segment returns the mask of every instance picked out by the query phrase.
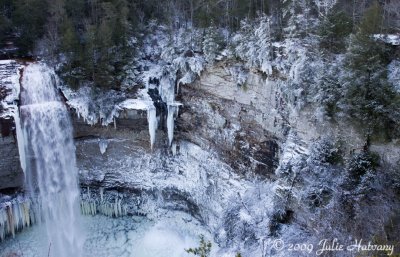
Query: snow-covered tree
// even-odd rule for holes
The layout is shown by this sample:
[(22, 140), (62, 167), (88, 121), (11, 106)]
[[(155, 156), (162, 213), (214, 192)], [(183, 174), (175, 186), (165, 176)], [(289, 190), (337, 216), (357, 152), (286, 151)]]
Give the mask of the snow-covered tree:
[(320, 15), (326, 16), (335, 5), (337, 2), (337, 0), (314, 0), (315, 3), (318, 8)]
[(272, 74), (272, 44), (270, 19), (268, 17), (264, 16), (260, 18), (259, 25), (255, 30), (254, 34), (256, 39), (255, 42), (257, 50), (257, 55), (256, 57), (258, 66), (261, 68), (261, 71), (267, 74)]
[(349, 176), (350, 179), (355, 183), (359, 183), (361, 178), (366, 174), (369, 173), (373, 173), (375, 169), (378, 165), (379, 163), (379, 159), (377, 155), (369, 152), (367, 151), (361, 151), (363, 152), (353, 154), (353, 155), (349, 160), (347, 165), (347, 169)]
[(221, 41), (219, 37), (218, 31), (216, 27), (212, 26), (207, 29), (206, 29), (203, 42), (203, 52), (206, 60), (209, 64), (213, 64), (216, 58), (221, 47), (220, 43)]
[(246, 19), (241, 21), (241, 25), (239, 33), (236, 34), (233, 39), (233, 43), (235, 47), (234, 51), (236, 56), (241, 59), (250, 64), (250, 66), (255, 66), (257, 63), (256, 57), (257, 55), (257, 51), (255, 39), (254, 34), (254, 28), (252, 22)]
[(344, 112), (348, 113), (350, 117), (358, 120), (366, 129), (366, 133), (370, 134), (373, 132), (380, 133), (382, 137), (389, 137), (399, 133), (397, 124), (400, 124), (399, 95), (395, 93), (393, 88), (388, 81), (387, 74), (387, 69), (390, 59), (390, 50), (385, 44), (374, 39), (373, 34), (379, 32), (382, 22), (381, 9), (379, 5), (375, 4), (370, 7), (365, 13), (361, 24), (357, 33), (351, 37), (351, 41), (346, 60), (348, 75), (345, 79), (344, 85), (345, 87), (344, 96), (341, 100), (341, 105)]
[(312, 30), (318, 23), (315, 16), (312, 11), (316, 9), (315, 3), (313, 1), (301, 0), (282, 0), (282, 16), (284, 27), (283, 29), (286, 37), (290, 38), (297, 37), (303, 37), (309, 34)]

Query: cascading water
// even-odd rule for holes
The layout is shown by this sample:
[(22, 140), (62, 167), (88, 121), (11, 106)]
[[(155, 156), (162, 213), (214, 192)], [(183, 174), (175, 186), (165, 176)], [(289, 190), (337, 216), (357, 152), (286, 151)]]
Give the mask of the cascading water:
[(48, 251), (50, 256), (64, 257), (81, 256), (81, 251), (83, 244), (83, 238), (78, 226), (80, 222), (78, 176), (76, 167), (75, 152), (72, 136), (72, 128), (69, 115), (65, 106), (61, 101), (56, 89), (57, 78), (54, 72), (44, 64), (30, 64), (25, 68), (21, 82), (21, 102), (20, 111), (26, 158), (26, 176), (27, 188), (33, 197), (37, 197), (41, 203), (40, 211), (46, 227), (48, 238)]

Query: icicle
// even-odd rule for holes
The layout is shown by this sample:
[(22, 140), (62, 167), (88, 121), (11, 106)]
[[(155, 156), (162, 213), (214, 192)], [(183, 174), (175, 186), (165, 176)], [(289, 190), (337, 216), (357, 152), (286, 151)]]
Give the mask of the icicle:
[(30, 227), (31, 223), (30, 214), (30, 206), (29, 202), (25, 202), (21, 204), (23, 204), (24, 215), (25, 223), (27, 227)]
[(163, 76), (160, 81), (159, 90), (159, 94), (163, 102), (167, 103), (171, 103), (175, 101), (175, 85), (174, 81), (176, 80), (170, 78), (169, 76)]
[(85, 204), (82, 200), (80, 204), (81, 209), (81, 213), (84, 215), (86, 214), (85, 209)]
[(108, 147), (108, 141), (103, 139), (100, 140), (99, 138), (99, 146), (101, 154), (103, 155), (106, 151)]
[(97, 207), (95, 202), (93, 201), (91, 204), (91, 215), (96, 215), (97, 211)]
[(117, 217), (118, 217), (118, 200), (116, 197), (114, 205), (114, 216)]
[(171, 104), (168, 104), (168, 109), (167, 124), (168, 136), (169, 142), (169, 146), (173, 145), (172, 144), (174, 133), (174, 120), (177, 115), (178, 115), (180, 103), (176, 102), (175, 102)]
[(5, 208), (0, 210), (0, 237), (1, 241), (5, 239), (5, 237), (8, 233), (8, 221), (7, 214)]
[(173, 143), (171, 148), (173, 156), (177, 156), (176, 155), (177, 146), (176, 143)]
[(123, 199), (119, 199), (118, 204), (118, 212), (121, 217), (123, 215), (122, 210), (121, 204), (122, 200)]
[(125, 217), (128, 213), (128, 207), (125, 203), (125, 205), (123, 205), (123, 214)]
[(25, 199), (24, 200), (18, 199), (20, 200), (15, 200), (11, 202), (5, 203), (0, 207), (0, 241), (4, 240), (6, 236), (11, 235), (14, 237), (17, 231), (21, 231), (26, 227), (28, 227), (35, 222), (31, 219), (30, 214), (31, 213), (30, 208), (29, 200)]
[(93, 201), (87, 201), (83, 200), (82, 202), (81, 200), (81, 213), (84, 215), (91, 215), (93, 216), (97, 214), (97, 206), (96, 202), (92, 200)]
[(158, 125), (158, 124), (156, 116), (156, 110), (154, 106), (149, 106), (147, 112), (147, 116), (149, 128), (150, 140), (151, 148), (153, 148), (155, 141), (156, 132)]
[(104, 202), (104, 188), (100, 187), (100, 194), (101, 202)]
[(17, 204), (12, 204), (10, 209), (11, 209), (13, 215), (14, 225), (14, 229), (18, 230), (21, 226), (21, 215), (19, 207), (19, 206), (18, 202)]
[(114, 116), (113, 120), (114, 126), (115, 131), (117, 128), (116, 118)]
[(174, 131), (174, 106), (168, 105), (168, 109), (167, 126), (168, 133), (169, 145), (171, 145), (172, 144)]
[(20, 114), (18, 110), (16, 110), (14, 114), (14, 120), (16, 128), (17, 143), (18, 145), (19, 154), (21, 167), (25, 175), (26, 169), (26, 156), (25, 145), (28, 145), (25, 143), (25, 139), (23, 130), (21, 124), (20, 118)]
[(81, 213), (84, 215), (91, 215), (93, 216), (99, 213), (109, 217), (119, 217), (127, 215), (128, 211), (128, 207), (126, 204), (122, 204), (122, 196), (117, 195), (113, 202), (112, 203), (108, 202), (105, 202), (104, 197), (104, 189), (100, 187), (100, 203), (98, 200), (90, 199), (82, 200), (80, 204), (81, 206)]

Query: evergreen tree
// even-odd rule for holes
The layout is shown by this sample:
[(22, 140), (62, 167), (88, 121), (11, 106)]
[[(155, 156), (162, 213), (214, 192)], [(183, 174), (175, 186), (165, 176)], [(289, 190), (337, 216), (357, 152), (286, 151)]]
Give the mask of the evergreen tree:
[(370, 134), (374, 133), (384, 133), (386, 137), (391, 137), (394, 133), (398, 133), (398, 124), (400, 124), (400, 116), (399, 112), (400, 108), (399, 97), (388, 82), (387, 77), (387, 66), (389, 62), (390, 50), (385, 44), (374, 39), (373, 34), (379, 32), (382, 23), (381, 8), (376, 2), (365, 13), (357, 33), (352, 37), (347, 58), (347, 63), (346, 65), (350, 75), (346, 81), (347, 89), (345, 93), (343, 106), (346, 112), (352, 117), (357, 119), (366, 129), (366, 133)]
[(235, 53), (237, 57), (243, 60), (246, 60), (250, 65), (251, 66), (255, 66), (257, 65), (257, 61), (255, 57), (257, 55), (256, 42), (254, 34), (254, 25), (250, 20), (246, 19), (245, 19), (241, 21), (240, 32), (237, 37), (233, 39), (233, 40), (236, 45), (235, 49)]
[(283, 27), (284, 34), (288, 37), (303, 37), (309, 34), (313, 30), (315, 25), (317, 24), (314, 15), (316, 7), (313, 1), (303, 0), (282, 0), (282, 15)]
[(215, 26), (211, 26), (206, 30), (203, 42), (203, 52), (206, 60), (209, 64), (213, 64), (220, 49), (220, 42), (223, 41), (219, 38), (217, 29)]
[(319, 34), (321, 38), (320, 44), (321, 48), (326, 49), (334, 53), (340, 53), (345, 51), (346, 47), (346, 40), (352, 31), (352, 23), (351, 18), (347, 14), (342, 11), (333, 10), (323, 21), (321, 25)]
[(49, 16), (46, 23), (45, 29), (46, 33), (45, 32), (46, 47), (49, 55), (52, 56), (56, 55), (60, 51), (61, 37), (62, 37), (61, 32), (64, 21), (66, 17), (65, 10), (65, 0), (52, 0), (54, 1), (49, 1), (48, 6), (48, 12)]
[(17, 26), (17, 30), (20, 34), (16, 41), (17, 45), (18, 45), (20, 54), (25, 55), (31, 53), (35, 45), (36, 41), (44, 35), (45, 31), (45, 26), (47, 19), (48, 15), (48, 5), (46, 0), (15, 0), (15, 10), (13, 14), (13, 23)]
[(191, 253), (197, 256), (202, 257), (209, 257), (211, 252), (211, 249), (212, 245), (210, 241), (207, 242), (204, 238), (204, 237), (202, 234), (200, 237), (200, 243), (199, 247), (195, 248), (191, 248), (186, 250), (187, 253)]
[(6, 35), (10, 33), (12, 29), (12, 24), (11, 15), (14, 8), (14, 7), (11, 1), (4, 0), (0, 0), (0, 42), (2, 42), (6, 36)]

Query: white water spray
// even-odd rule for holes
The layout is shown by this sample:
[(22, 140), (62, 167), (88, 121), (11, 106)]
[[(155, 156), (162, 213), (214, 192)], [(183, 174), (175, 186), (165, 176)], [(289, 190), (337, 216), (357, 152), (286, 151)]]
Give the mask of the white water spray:
[(24, 142), (26, 158), (26, 172), (27, 186), (30, 193), (41, 200), (41, 213), (46, 227), (48, 238), (49, 256), (66, 257), (72, 256), (77, 257), (81, 256), (83, 243), (82, 235), (79, 230), (80, 223), (78, 177), (75, 156), (75, 149), (72, 137), (72, 128), (66, 107), (60, 100), (56, 90), (57, 78), (53, 71), (43, 64), (31, 64), (25, 68), (21, 82), (21, 125), (24, 132)]

